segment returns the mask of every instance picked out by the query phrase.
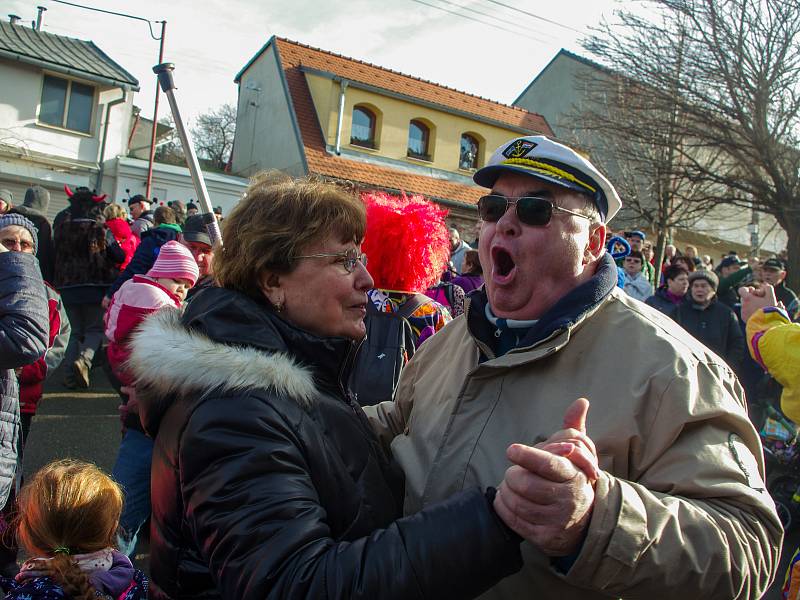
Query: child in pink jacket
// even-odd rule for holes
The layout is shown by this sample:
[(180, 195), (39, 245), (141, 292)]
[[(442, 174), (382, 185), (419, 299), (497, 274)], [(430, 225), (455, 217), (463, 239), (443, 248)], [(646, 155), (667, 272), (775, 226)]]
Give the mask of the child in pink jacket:
[(137, 275), (125, 282), (114, 295), (105, 317), (105, 332), (110, 342), (107, 353), (112, 372), (123, 386), (131, 385), (133, 380), (123, 367), (129, 356), (128, 343), (133, 330), (149, 315), (164, 307), (180, 308), (188, 290), (195, 284), (199, 276), (198, 267), (190, 251), (177, 241), (169, 241), (161, 247), (154, 265), (145, 275)]

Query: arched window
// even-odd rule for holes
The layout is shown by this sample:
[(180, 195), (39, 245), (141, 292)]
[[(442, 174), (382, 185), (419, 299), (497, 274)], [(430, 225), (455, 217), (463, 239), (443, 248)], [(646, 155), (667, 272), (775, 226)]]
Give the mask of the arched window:
[(373, 148), (375, 147), (375, 132), (376, 118), (373, 112), (364, 107), (358, 106), (353, 109), (351, 129), (351, 144)]
[(430, 137), (430, 128), (422, 122), (418, 120), (411, 120), (409, 127), (408, 147), (407, 156), (424, 160), (431, 160), (429, 149)]
[(473, 170), (478, 168), (479, 141), (474, 136), (464, 133), (461, 137), (460, 143), (459, 168), (465, 170)]

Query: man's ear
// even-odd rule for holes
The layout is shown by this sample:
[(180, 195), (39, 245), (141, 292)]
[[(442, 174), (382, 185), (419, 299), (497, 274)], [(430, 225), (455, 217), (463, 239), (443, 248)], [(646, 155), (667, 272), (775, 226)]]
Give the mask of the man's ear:
[(264, 270), (259, 276), (258, 281), (259, 288), (270, 303), (274, 306), (282, 306), (284, 302), (284, 292), (282, 288), (279, 275)]
[(590, 224), (589, 240), (584, 255), (584, 264), (595, 261), (600, 258), (605, 251), (606, 237), (607, 233), (606, 228), (603, 224)]

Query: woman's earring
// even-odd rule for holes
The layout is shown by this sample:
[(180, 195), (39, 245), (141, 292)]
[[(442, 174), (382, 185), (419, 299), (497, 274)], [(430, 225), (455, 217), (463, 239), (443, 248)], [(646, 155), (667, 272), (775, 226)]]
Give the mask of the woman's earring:
[(279, 301), (274, 303), (274, 308), (277, 313), (283, 312), (282, 311), (284, 306), (282, 301)]

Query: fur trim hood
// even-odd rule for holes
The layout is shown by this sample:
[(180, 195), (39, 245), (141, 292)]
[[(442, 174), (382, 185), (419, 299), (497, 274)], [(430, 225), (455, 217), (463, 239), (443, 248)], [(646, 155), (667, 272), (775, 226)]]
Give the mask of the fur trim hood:
[(132, 337), (129, 367), (137, 382), (145, 386), (149, 393), (161, 396), (185, 395), (215, 389), (222, 392), (246, 390), (252, 388), (266, 388), (291, 397), (302, 403), (309, 403), (317, 393), (312, 372), (286, 353), (267, 353), (259, 349), (226, 345), (214, 341), (202, 333), (190, 331), (180, 322), (180, 310), (166, 308), (155, 313), (143, 322)]

